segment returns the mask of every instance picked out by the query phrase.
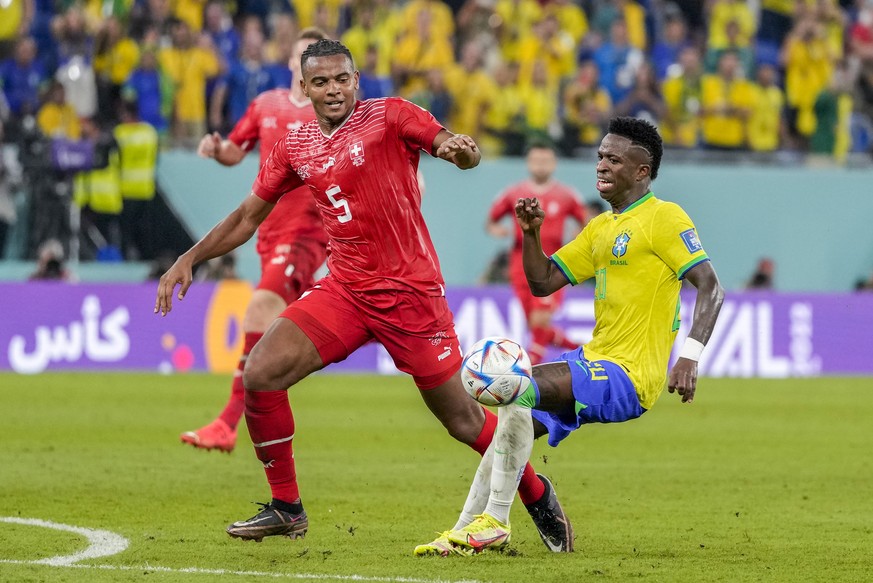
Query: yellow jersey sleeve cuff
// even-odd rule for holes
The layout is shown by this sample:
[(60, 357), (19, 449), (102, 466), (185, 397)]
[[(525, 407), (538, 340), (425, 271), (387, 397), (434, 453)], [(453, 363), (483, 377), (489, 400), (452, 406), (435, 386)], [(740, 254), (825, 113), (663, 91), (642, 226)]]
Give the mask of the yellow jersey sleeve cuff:
[(689, 270), (697, 265), (706, 261), (710, 261), (710, 258), (705, 254), (696, 257), (681, 267), (677, 274), (678, 279), (680, 280), (684, 279), (685, 275)]
[(565, 276), (572, 285), (577, 285), (578, 283), (577, 279), (572, 275), (571, 271), (567, 265), (560, 259), (557, 254), (553, 254), (550, 259), (556, 266)]

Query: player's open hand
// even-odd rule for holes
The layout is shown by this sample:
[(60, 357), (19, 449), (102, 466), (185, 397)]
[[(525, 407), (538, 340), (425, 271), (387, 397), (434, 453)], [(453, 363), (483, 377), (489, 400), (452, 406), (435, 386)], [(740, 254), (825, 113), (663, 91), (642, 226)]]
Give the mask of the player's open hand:
[(523, 232), (539, 229), (544, 221), (545, 212), (541, 207), (537, 198), (519, 198), (515, 206), (515, 210), (517, 221)]
[(693, 360), (680, 357), (671, 370), (668, 381), (668, 391), (671, 393), (676, 392), (682, 396), (682, 402), (693, 402), (696, 387), (698, 368), (698, 363)]
[(469, 136), (461, 134), (455, 134), (443, 141), (436, 150), (436, 156), (454, 163), (459, 166), (467, 166), (466, 162), (473, 159), (478, 151), (478, 148), (474, 140)]
[(172, 298), (176, 285), (181, 285), (177, 296), (180, 301), (183, 299), (191, 284), (193, 279), (191, 262), (184, 255), (179, 257), (170, 269), (160, 278), (158, 287), (154, 313), (160, 313), (163, 317), (170, 312), (172, 308)]
[(197, 152), (199, 156), (206, 158), (214, 158), (218, 153), (221, 147), (222, 139), (218, 132), (213, 132), (212, 134), (208, 134), (203, 137), (198, 145)]

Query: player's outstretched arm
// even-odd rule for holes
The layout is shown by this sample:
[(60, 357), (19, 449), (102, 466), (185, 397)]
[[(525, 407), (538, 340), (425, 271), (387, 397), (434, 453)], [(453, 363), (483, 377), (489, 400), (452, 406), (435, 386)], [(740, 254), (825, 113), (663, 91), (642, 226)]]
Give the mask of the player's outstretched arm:
[(481, 154), (474, 140), (469, 136), (461, 134), (453, 134), (446, 130), (441, 130), (434, 139), (432, 150), (435, 156), (451, 162), (461, 169), (468, 169), (473, 168), (478, 165), (481, 159)]
[(517, 202), (515, 207), (516, 219), (523, 233), (522, 246), (522, 260), (525, 273), (531, 292), (534, 296), (541, 297), (547, 296), (569, 284), (569, 280), (553, 263), (543, 251), (540, 236), (540, 228), (544, 222), (545, 212), (536, 198), (520, 198)]
[(698, 362), (702, 348), (710, 338), (724, 299), (724, 292), (711, 262), (707, 261), (695, 266), (686, 273), (686, 278), (697, 289), (697, 294), (691, 330), (679, 358), (670, 372), (668, 383), (668, 392), (678, 392), (682, 397), (682, 402), (692, 402), (696, 389)]
[(274, 206), (252, 193), (232, 212), (215, 226), (197, 243), (189, 250), (177, 259), (171, 268), (160, 278), (154, 311), (164, 316), (172, 310), (172, 296), (175, 288), (178, 284), (180, 288), (177, 298), (182, 301), (193, 280), (193, 266), (203, 261), (226, 254), (249, 240)]
[(242, 161), (246, 154), (246, 152), (236, 144), (229, 140), (223, 140), (218, 132), (214, 132), (204, 136), (199, 143), (197, 150), (198, 155), (205, 158), (213, 158), (221, 164), (227, 166), (233, 166)]

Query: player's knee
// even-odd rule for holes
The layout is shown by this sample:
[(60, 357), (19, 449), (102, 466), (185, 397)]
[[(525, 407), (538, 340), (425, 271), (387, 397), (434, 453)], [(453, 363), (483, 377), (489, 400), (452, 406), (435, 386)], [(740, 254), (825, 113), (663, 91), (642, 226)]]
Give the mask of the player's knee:
[(243, 327), (246, 332), (265, 332), (269, 326), (282, 312), (286, 306), (284, 300), (274, 292), (263, 290), (255, 290), (246, 311), (243, 321)]
[(278, 373), (280, 368), (275, 361), (275, 357), (258, 350), (257, 345), (247, 358), (243, 373), (243, 383), (246, 389), (252, 391), (259, 391), (280, 390), (287, 387), (280, 386), (282, 375)]

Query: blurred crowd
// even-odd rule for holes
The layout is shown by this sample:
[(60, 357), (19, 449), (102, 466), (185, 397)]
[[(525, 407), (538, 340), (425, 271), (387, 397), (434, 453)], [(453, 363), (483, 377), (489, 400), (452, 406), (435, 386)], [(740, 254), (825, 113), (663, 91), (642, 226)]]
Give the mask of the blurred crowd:
[[(142, 179), (162, 146), (193, 148), (206, 131), (228, 132), (258, 93), (292, 83), (288, 60), (297, 30), (314, 25), (348, 45), (361, 72), (360, 98), (400, 95), (428, 109), (453, 131), (472, 135), (488, 155), (520, 155), (531, 141), (549, 140), (567, 157), (599, 142), (609, 117), (620, 114), (648, 118), (659, 126), (668, 147), (698, 151), (797, 152), (839, 162), (850, 152), (868, 152), (873, 133), (873, 0), (0, 0), (0, 116), (5, 145), (16, 145), (21, 176), (30, 177), (55, 196), (32, 195), (42, 205), (57, 205), (65, 191), (86, 213), (82, 225), (32, 224), (27, 255), (35, 257), (39, 244), (48, 238), (67, 239), (64, 228), (87, 232), (91, 258), (154, 257), (147, 234), (127, 232), (148, 220), (146, 203), (153, 195), (153, 179)], [(15, 219), (2, 193), (16, 163), (7, 152), (0, 163), (0, 257), (5, 226)], [(152, 128), (157, 140), (154, 155), (141, 147), (135, 168), (125, 168), (124, 146), (147, 140), (145, 126)], [(124, 191), (124, 180), (138, 192), (111, 197), (106, 190)], [(87, 153), (69, 144), (90, 143)]]
[(459, 0), (238, 0), (7, 0), (0, 4), (0, 74), (7, 116), (15, 121), (32, 114), (45, 134), (79, 137), (83, 119), (103, 127), (119, 122), (118, 105), (123, 99), (137, 102), (138, 117), (152, 125), (174, 145), (194, 145), (207, 130), (228, 131), (259, 92), (291, 83), (287, 62), (297, 29), (316, 25), (349, 46), (361, 72), (361, 98), (400, 95), (426, 107), (455, 131), (473, 135), (492, 154), (516, 154), (532, 136), (554, 139), (566, 154), (599, 140), (606, 119), (618, 113), (649, 118), (659, 125), (669, 146), (766, 151), (787, 148), (841, 156), (852, 147), (852, 112), (865, 115), (873, 104), (873, 3), (868, 0)]

